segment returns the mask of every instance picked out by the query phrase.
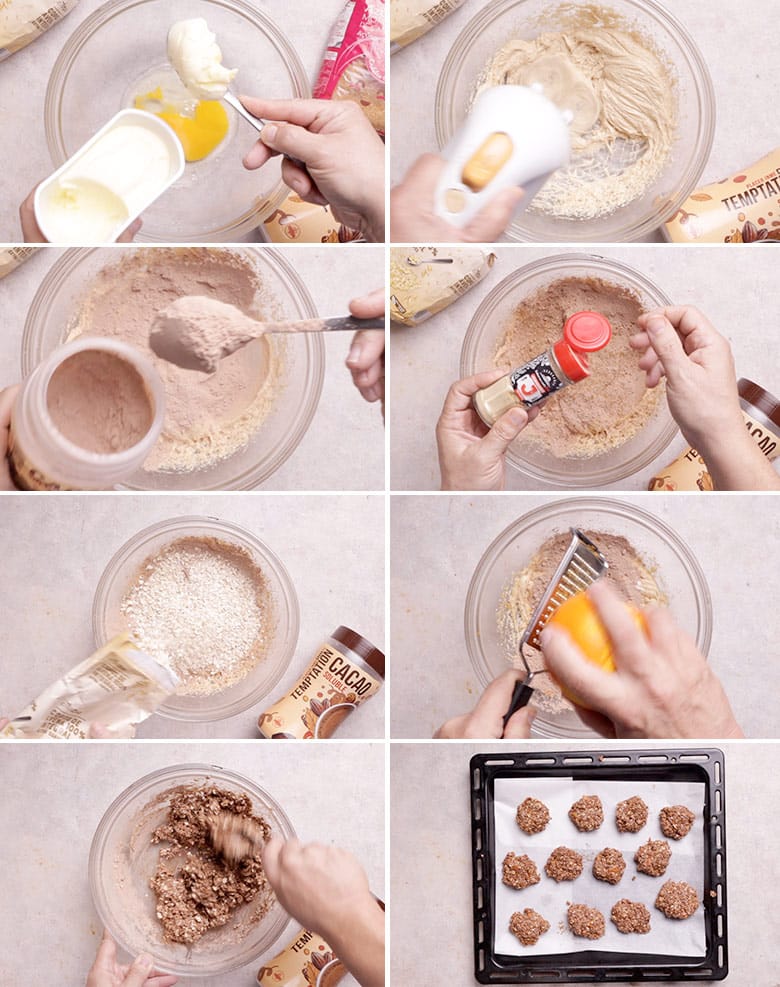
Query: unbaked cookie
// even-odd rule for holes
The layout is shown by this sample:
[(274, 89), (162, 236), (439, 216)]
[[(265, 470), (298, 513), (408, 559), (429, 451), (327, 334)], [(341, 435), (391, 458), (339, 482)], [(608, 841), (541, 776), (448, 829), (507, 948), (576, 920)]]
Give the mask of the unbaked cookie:
[(541, 915), (533, 909), (527, 908), (520, 912), (516, 912), (512, 914), (509, 925), (509, 931), (516, 936), (522, 945), (527, 946), (535, 945), (543, 934), (550, 930), (550, 923)]
[(523, 889), (540, 882), (540, 875), (534, 862), (526, 855), (516, 855), (510, 851), (504, 858), (502, 866), (502, 880), (505, 885), (517, 889)]
[(517, 807), (516, 820), (517, 824), (522, 831), (529, 835), (540, 833), (545, 829), (551, 818), (549, 811), (545, 804), (534, 798), (528, 797)]
[(661, 840), (649, 840), (636, 851), (634, 858), (638, 871), (654, 877), (662, 876), (665, 872), (671, 859), (672, 854), (668, 842)]
[(545, 872), (547, 876), (558, 882), (575, 880), (582, 873), (583, 865), (582, 855), (576, 851), (566, 847), (558, 847), (552, 851), (545, 865)]
[(600, 797), (593, 795), (586, 795), (577, 800), (571, 807), (568, 814), (570, 819), (581, 832), (592, 832), (599, 828), (604, 820), (603, 809)]
[(571, 931), (577, 937), (595, 940), (605, 936), (605, 920), (603, 914), (597, 909), (581, 904), (571, 904), (568, 908), (567, 914), (568, 924)]
[(617, 828), (620, 832), (637, 833), (646, 825), (648, 818), (648, 808), (645, 802), (638, 796), (634, 796), (624, 801), (618, 802), (615, 815)]
[(621, 852), (613, 848), (605, 848), (598, 853), (594, 860), (592, 870), (593, 876), (597, 879), (613, 885), (619, 883), (626, 869), (626, 862)]
[(618, 931), (624, 934), (648, 934), (651, 930), (649, 911), (643, 903), (633, 902), (625, 898), (620, 900), (611, 908), (611, 919)]
[(684, 838), (692, 829), (695, 819), (694, 812), (682, 805), (675, 805), (662, 808), (659, 815), (660, 828), (664, 836), (676, 840)]
[(690, 918), (697, 910), (700, 904), (698, 894), (692, 886), (685, 882), (666, 881), (662, 886), (656, 898), (655, 907), (663, 913), (667, 918), (681, 920)]

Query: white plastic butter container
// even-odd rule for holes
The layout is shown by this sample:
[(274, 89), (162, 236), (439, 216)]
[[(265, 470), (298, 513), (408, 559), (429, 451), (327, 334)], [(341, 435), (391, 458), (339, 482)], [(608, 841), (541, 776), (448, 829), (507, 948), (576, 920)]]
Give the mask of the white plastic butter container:
[(128, 226), (184, 173), (185, 163), (183, 148), (172, 129), (158, 117), (141, 110), (127, 109), (119, 112), (66, 162), (37, 188), (34, 199), (35, 216), (43, 235), (49, 242), (83, 245), (114, 242)]

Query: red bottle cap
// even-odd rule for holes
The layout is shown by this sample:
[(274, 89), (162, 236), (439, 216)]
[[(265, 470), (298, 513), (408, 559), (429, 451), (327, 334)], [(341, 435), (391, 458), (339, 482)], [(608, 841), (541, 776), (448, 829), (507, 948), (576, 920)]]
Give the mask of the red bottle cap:
[(570, 347), (566, 340), (562, 339), (554, 344), (553, 349), (556, 358), (561, 369), (572, 382), (578, 382), (588, 377), (590, 373), (586, 354), (577, 352)]
[(574, 314), (566, 322), (563, 329), (563, 337), (571, 348), (582, 353), (596, 352), (606, 347), (612, 337), (612, 329), (608, 320), (599, 313), (588, 311), (582, 311)]

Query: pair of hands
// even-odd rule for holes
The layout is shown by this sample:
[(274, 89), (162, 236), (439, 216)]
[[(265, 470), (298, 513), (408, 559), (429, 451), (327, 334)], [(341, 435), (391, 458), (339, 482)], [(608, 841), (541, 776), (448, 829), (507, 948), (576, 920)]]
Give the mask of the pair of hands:
[[(718, 489), (735, 490), (780, 489), (780, 479), (746, 431), (740, 409), (735, 368), (729, 343), (697, 308), (688, 306), (677, 306), (651, 310), (638, 318), (638, 331), (629, 342), (639, 356), (638, 365), (645, 372), (647, 388), (655, 388), (665, 376), (667, 398), (670, 409), (688, 443), (704, 457)], [(437, 428), (442, 490), (502, 490), (505, 484), (505, 455), (510, 444), (539, 412), (539, 405), (528, 414), (522, 407), (508, 412), (488, 431), (470, 404), (475, 392), (503, 376), (504, 371), (495, 371), (458, 381), (448, 392)]]
[[(540, 636), (545, 665), (554, 676), (592, 709), (575, 708), (584, 723), (604, 737), (657, 739), (719, 737), (738, 738), (743, 736), (722, 686), (691, 638), (677, 626), (668, 611), (662, 608), (645, 609), (647, 636), (636, 626), (616, 592), (602, 579), (587, 590), (612, 642), (617, 670), (611, 674), (587, 661), (564, 629), (548, 625)], [(475, 739), (529, 737), (534, 713), (527, 707), (515, 713), (504, 729), (502, 719), (508, 708), (515, 683), (524, 677), (519, 671), (508, 671), (492, 682), (471, 713), (447, 721), (434, 736), (441, 738), (469, 737)]]

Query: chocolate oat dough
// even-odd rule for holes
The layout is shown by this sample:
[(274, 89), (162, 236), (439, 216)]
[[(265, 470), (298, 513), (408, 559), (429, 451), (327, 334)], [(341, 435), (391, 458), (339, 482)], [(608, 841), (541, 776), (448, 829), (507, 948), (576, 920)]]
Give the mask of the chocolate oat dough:
[(599, 312), (609, 320), (613, 333), (612, 341), (605, 349), (589, 356), (590, 377), (546, 400), (537, 419), (524, 430), (518, 442), (538, 445), (557, 458), (575, 457), (588, 458), (621, 446), (641, 430), (653, 415), (661, 395), (661, 388), (646, 390), (645, 375), (637, 366), (638, 355), (629, 347), (628, 338), (637, 331), (636, 322), (644, 307), (640, 298), (626, 287), (595, 277), (566, 277), (538, 289), (518, 304), (499, 338), (494, 355), (494, 366), (508, 370), (521, 366), (560, 339), (563, 325), (571, 315), (584, 310)]
[(254, 814), (250, 796), (212, 786), (200, 787), (183, 786), (166, 792), (168, 807), (166, 819), (152, 833), (152, 843), (161, 847), (156, 871), (149, 882), (156, 899), (156, 915), (162, 926), (164, 941), (192, 946), (208, 931), (226, 925), (241, 907), (254, 902), (255, 908), (250, 920), (254, 926), (267, 914), (274, 900), (273, 893), (264, 873), (259, 852), (236, 863), (229, 863), (214, 849), (209, 831), (210, 825), (222, 812), (251, 820), (262, 831), (264, 843), (271, 837), (271, 828), (263, 818)]

